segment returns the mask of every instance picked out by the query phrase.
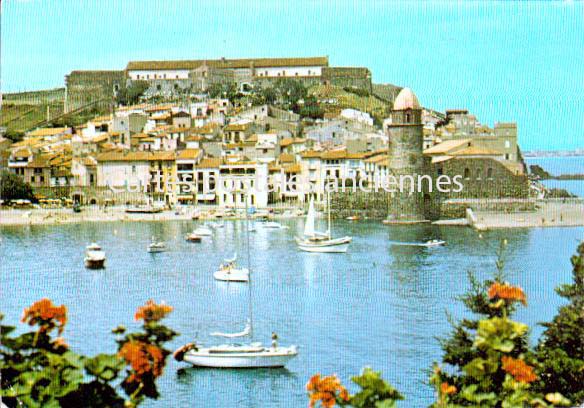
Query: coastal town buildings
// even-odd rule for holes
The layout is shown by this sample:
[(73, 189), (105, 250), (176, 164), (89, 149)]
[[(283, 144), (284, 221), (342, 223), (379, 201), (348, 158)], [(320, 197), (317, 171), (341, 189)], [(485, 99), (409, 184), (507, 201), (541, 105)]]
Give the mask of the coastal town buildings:
[[(124, 71), (74, 71), (67, 78), (68, 109), (91, 99), (84, 93), (96, 92), (98, 96), (111, 97), (136, 81), (145, 81), (148, 87), (139, 103), (128, 106), (109, 105), (109, 113), (91, 118), (82, 124), (71, 127), (42, 127), (26, 132), (22, 141), (3, 144), (5, 166), (28, 182), (43, 196), (54, 194), (85, 203), (114, 202), (120, 204), (158, 203), (169, 206), (211, 204), (227, 207), (262, 207), (283, 202), (303, 205), (311, 198), (322, 204), (326, 199), (328, 185), (349, 188), (348, 194), (354, 194), (357, 187), (374, 188), (374, 194), (380, 194), (377, 188), (391, 177), (418, 175), (436, 178), (460, 176), (464, 191), (444, 196), (428, 185), (416, 194), (392, 194), (387, 209), (389, 221), (423, 221), (448, 198), (525, 197), (530, 192), (518, 139), (516, 123), (497, 123), (491, 128), (480, 123), (474, 115), (462, 109), (439, 112), (423, 107), (410, 89), (393, 87), (389, 93), (372, 95), (371, 74), (366, 68), (331, 68), (326, 57), (305, 58), (165, 61), (131, 61)], [(273, 85), (279, 80), (295, 80), (306, 86), (308, 94), (322, 87), (332, 87), (338, 93), (316, 98), (323, 115), (314, 118), (278, 103), (254, 102), (255, 89)], [(347, 100), (362, 97), (384, 105), (382, 111), (339, 103), (338, 92), (345, 92)], [(212, 84), (237, 84), (238, 96), (211, 98), (207, 91)], [(264, 185), (272, 188), (245, 194), (245, 187)], [(115, 191), (132, 189), (117, 197)], [(301, 108), (306, 101), (298, 100)]]

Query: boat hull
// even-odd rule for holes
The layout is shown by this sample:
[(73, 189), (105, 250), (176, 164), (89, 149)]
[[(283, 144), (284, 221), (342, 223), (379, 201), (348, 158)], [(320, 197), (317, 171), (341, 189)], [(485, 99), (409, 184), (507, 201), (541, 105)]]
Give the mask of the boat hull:
[(213, 275), (216, 280), (234, 282), (249, 282), (249, 273), (247, 269), (235, 269), (237, 270), (225, 271), (216, 271)]
[(329, 246), (310, 246), (298, 245), (299, 249), (306, 252), (319, 253), (346, 253), (350, 244), (346, 244), (337, 245)]
[(343, 237), (335, 239), (327, 240), (317, 240), (313, 241), (304, 239), (296, 238), (297, 243), (299, 249), (306, 252), (327, 253), (343, 253), (347, 252), (350, 242), (351, 244), (352, 238), (350, 237)]
[(204, 349), (188, 352), (184, 356), (184, 361), (198, 367), (221, 368), (273, 368), (284, 367), (291, 360), (297, 356), (297, 352), (295, 348), (278, 348), (252, 353), (210, 353)]
[(160, 248), (150, 247), (146, 250), (150, 253), (157, 253), (166, 252), (167, 250), (167, 248)]
[(85, 267), (89, 269), (101, 269), (105, 268), (105, 259), (101, 260), (87, 259), (87, 257), (84, 261)]

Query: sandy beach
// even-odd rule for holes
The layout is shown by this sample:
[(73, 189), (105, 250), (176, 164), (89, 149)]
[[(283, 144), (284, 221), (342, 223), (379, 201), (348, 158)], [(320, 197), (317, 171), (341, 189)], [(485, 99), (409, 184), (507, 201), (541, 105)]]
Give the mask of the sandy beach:
[[(235, 215), (218, 217), (225, 211), (217, 207), (212, 207), (197, 209), (167, 210), (157, 213), (126, 213), (126, 207), (110, 207), (106, 209), (95, 207), (83, 208), (82, 212), (76, 213), (70, 208), (52, 208), (18, 209), (0, 210), (0, 226), (39, 225), (53, 225), (88, 222), (113, 222), (117, 221), (128, 222), (168, 221), (185, 220), (191, 220), (196, 212), (200, 220), (235, 219), (244, 219), (244, 211), (240, 209)], [(276, 213), (269, 217), (276, 219), (296, 217), (296, 210), (283, 208), (283, 214)]]
[(501, 213), (491, 212), (474, 212), (475, 217), (475, 221), (472, 226), (479, 230), (506, 228), (527, 228), (550, 227), (563, 227), (584, 226), (584, 201), (577, 202), (543, 201), (538, 204), (537, 210), (532, 212)]

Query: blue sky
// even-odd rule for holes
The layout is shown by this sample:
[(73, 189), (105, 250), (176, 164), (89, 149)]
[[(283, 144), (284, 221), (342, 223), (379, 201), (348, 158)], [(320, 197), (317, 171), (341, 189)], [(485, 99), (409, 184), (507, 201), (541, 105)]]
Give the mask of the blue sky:
[(460, 2), (310, 1), (305, 0), (287, 1), (255, 0), (224, 1), (74, 0), (2, 0), (1, 75), (3, 92), (39, 89), (63, 86), (64, 76), (73, 69), (123, 69), (129, 60), (150, 59), (181, 59), (328, 55), (333, 66), (367, 66), (372, 70), (374, 82), (388, 82), (413, 88), (423, 105), (437, 109), (468, 108), (483, 122), (492, 126), (495, 121), (518, 121), (521, 146), (525, 149), (553, 149), (584, 148), (584, 3), (570, 2)]

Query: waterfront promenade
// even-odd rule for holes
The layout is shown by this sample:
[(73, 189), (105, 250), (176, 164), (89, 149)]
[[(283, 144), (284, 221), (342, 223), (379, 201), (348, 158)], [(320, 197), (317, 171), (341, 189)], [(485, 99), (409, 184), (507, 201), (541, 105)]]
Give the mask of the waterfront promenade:
[[(124, 206), (103, 208), (95, 206), (84, 208), (82, 212), (76, 213), (67, 208), (43, 209), (20, 209), (0, 210), (0, 225), (12, 226), (27, 225), (53, 225), (88, 222), (178, 221), (183, 220), (191, 220), (194, 213), (199, 214), (201, 220), (214, 219), (228, 210), (217, 206), (207, 206), (194, 208), (181, 208), (177, 211), (169, 210), (153, 214), (127, 214)], [(481, 211), (474, 211), (475, 221), (468, 224), (479, 230), (507, 228), (565, 227), (574, 226), (584, 226), (584, 200), (577, 200), (564, 201), (554, 200), (538, 201), (535, 211), (507, 212)], [(273, 214), (269, 218), (291, 218), (301, 214), (298, 207), (278, 207)], [(232, 219), (241, 219), (244, 215), (243, 209), (239, 209), (234, 215), (222, 217)], [(440, 223), (446, 225), (450, 224), (446, 219)]]

